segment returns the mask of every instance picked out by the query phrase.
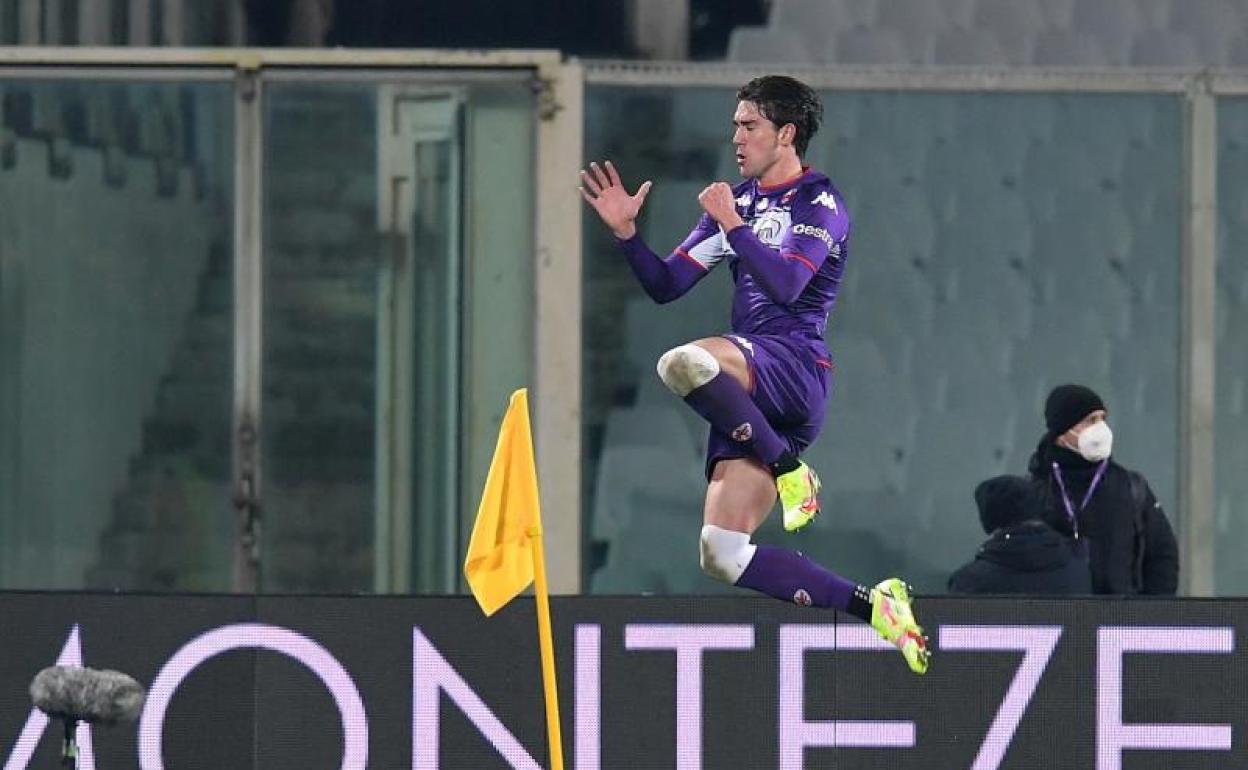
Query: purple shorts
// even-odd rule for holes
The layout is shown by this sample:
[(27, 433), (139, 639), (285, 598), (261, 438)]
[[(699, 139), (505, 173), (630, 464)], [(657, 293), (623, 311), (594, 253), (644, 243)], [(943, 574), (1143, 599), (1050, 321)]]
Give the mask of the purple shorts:
[[(800, 455), (818, 436), (825, 418), (827, 398), (831, 389), (832, 363), (818, 345), (788, 336), (743, 334), (721, 335), (739, 348), (746, 358), (750, 377), (750, 396), (770, 425), (795, 455)], [(716, 462), (752, 456), (749, 449), (713, 427), (709, 433), (705, 471), (709, 481)]]

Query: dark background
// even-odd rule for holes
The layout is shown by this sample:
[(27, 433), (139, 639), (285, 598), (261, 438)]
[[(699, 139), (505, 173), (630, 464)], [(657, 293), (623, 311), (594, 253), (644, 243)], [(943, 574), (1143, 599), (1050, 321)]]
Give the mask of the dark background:
[[(30, 711), (27, 688), (36, 671), (54, 663), (74, 624), (79, 624), (86, 666), (124, 670), (148, 686), (169, 657), (194, 637), (227, 623), (260, 622), (296, 630), (323, 645), (350, 673), (364, 701), (369, 720), (370, 768), (411, 768), (412, 630), (417, 627), (539, 763), (546, 764), (544, 712), (532, 598), (521, 598), (487, 620), (470, 598), (157, 596), (19, 593), (0, 595), (4, 642), (0, 665), (0, 731), (7, 760)], [(1095, 765), (1096, 633), (1099, 626), (1230, 626), (1240, 640), (1248, 623), (1248, 602), (1233, 600), (1057, 600), (932, 598), (920, 600), (919, 611), (936, 648), (932, 668), (925, 677), (911, 675), (895, 652), (809, 651), (805, 661), (805, 720), (857, 719), (914, 720), (917, 746), (911, 749), (807, 749), (805, 768), (969, 768), (1021, 661), (1021, 653), (940, 651), (937, 641), (941, 624), (1060, 625), (1065, 629), (1005, 756), (1004, 768), (1091, 768)], [(754, 650), (706, 653), (703, 658), (703, 768), (769, 768), (777, 766), (777, 634), (781, 624), (855, 624), (856, 620), (753, 598), (574, 598), (553, 600), (566, 765), (575, 767), (574, 629), (577, 623), (601, 626), (601, 768), (673, 768), (676, 742), (676, 657), (672, 652), (625, 650), (625, 625), (647, 623), (753, 625)], [(288, 657), (266, 651), (234, 651), (209, 660), (189, 676), (170, 704), (165, 727), (164, 764), (170, 769), (339, 768), (342, 750), (342, 729), (330, 695), (311, 672)], [(1248, 724), (1247, 683), (1238, 648), (1230, 655), (1127, 655), (1122, 669), (1125, 722), (1231, 724), (1235, 741), (1231, 752), (1126, 752), (1123, 768), (1248, 768), (1241, 737)], [(442, 696), (440, 768), (508, 768), (464, 714)], [(137, 767), (137, 728), (129, 725), (93, 731), (99, 768)], [(47, 729), (31, 767), (57, 767), (59, 730)]]

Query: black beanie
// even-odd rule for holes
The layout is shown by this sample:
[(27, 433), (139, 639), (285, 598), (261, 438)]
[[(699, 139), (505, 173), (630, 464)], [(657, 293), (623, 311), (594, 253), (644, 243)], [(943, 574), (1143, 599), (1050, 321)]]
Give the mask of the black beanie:
[(981, 524), (985, 532), (990, 534), (998, 529), (1017, 524), (1029, 519), (1041, 517), (1039, 492), (1030, 480), (1020, 476), (1002, 475), (981, 482), (975, 489), (974, 497), (978, 507)]
[(1094, 411), (1106, 409), (1102, 400), (1092, 389), (1080, 385), (1068, 384), (1055, 387), (1047, 397), (1044, 409), (1046, 427), (1050, 436), (1055, 437), (1065, 433)]

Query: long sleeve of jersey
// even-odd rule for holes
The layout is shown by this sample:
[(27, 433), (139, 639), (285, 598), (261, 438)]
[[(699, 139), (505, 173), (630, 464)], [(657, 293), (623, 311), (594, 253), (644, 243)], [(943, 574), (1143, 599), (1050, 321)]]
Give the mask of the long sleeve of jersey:
[(723, 257), (723, 237), (716, 224), (704, 215), (695, 228), (680, 246), (665, 258), (659, 256), (644, 242), (639, 233), (628, 239), (617, 239), (634, 273), (649, 296), (657, 303), (667, 303), (682, 296), (709, 272)]
[(618, 241), (630, 266), (647, 294), (657, 303), (669, 302), (683, 295), (705, 274), (706, 270), (696, 263), (683, 258), (679, 253), (674, 253), (666, 258), (659, 257), (638, 234), (630, 238)]
[(778, 249), (773, 248), (762, 242), (748, 225), (736, 226), (726, 236), (728, 244), (738, 257), (743, 267), (773, 302), (783, 305), (793, 304), (827, 259), (836, 239), (844, 237), (848, 229), (848, 219), (837, 209), (833, 197), (825, 193), (813, 200), (796, 200), (792, 209), (792, 221)]
[(744, 267), (773, 302), (783, 305), (791, 304), (798, 297), (817, 269), (786, 254), (773, 250), (758, 239), (748, 225), (740, 225), (727, 233), (727, 240)]

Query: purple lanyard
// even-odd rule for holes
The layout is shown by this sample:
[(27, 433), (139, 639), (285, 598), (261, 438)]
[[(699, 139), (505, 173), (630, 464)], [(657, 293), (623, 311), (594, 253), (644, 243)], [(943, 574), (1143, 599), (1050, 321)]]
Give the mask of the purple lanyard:
[[(1052, 468), (1060, 489), (1062, 500), (1072, 526), (1075, 540), (1080, 537), (1076, 512), (1068, 495), (1058, 463), (1053, 461)], [(1078, 512), (1081, 513), (1087, 506), (1092, 496), (1102, 479), (1109, 462), (1108, 458), (1101, 462), (1084, 496)]]

